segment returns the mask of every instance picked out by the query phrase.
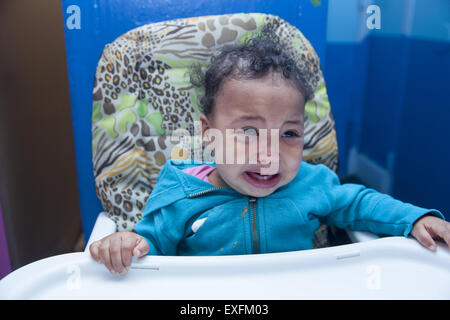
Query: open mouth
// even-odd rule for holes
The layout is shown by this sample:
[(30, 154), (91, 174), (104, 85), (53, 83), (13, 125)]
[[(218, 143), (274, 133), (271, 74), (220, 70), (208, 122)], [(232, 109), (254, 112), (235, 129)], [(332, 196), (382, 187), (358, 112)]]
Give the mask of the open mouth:
[(243, 174), (244, 179), (249, 183), (255, 187), (268, 188), (274, 187), (280, 181), (281, 177), (282, 176), (278, 173), (273, 175), (262, 175), (256, 172), (245, 171)]

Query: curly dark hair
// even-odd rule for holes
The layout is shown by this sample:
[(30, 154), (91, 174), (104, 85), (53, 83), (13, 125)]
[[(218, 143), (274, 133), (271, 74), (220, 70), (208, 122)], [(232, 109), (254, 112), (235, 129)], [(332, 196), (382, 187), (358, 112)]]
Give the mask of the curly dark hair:
[(287, 51), (280, 42), (278, 37), (271, 29), (265, 28), (251, 38), (249, 38), (241, 44), (237, 44), (230, 46), (224, 46), (221, 50), (219, 54), (212, 58), (207, 70), (204, 74), (199, 64), (195, 65), (191, 68), (190, 75), (190, 80), (193, 85), (197, 87), (203, 87), (205, 92), (200, 102), (202, 112), (206, 115), (211, 113), (216, 95), (225, 79), (245, 80), (262, 78), (270, 72), (279, 72), (299, 90), (300, 90), (305, 98), (305, 102), (313, 97), (313, 91), (307, 83), (305, 73), (301, 71), (293, 59), (288, 55)]

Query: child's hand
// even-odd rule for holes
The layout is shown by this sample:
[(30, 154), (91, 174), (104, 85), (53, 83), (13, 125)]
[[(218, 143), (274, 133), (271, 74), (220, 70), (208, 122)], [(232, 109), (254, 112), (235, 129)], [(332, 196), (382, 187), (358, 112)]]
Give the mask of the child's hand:
[(121, 276), (126, 274), (132, 261), (132, 256), (141, 257), (147, 254), (149, 250), (149, 246), (146, 240), (141, 236), (135, 233), (129, 232), (117, 232), (91, 244), (89, 249), (92, 257), (97, 261), (105, 265), (108, 270), (112, 273), (118, 272)]
[(450, 249), (450, 223), (442, 219), (432, 216), (427, 215), (415, 221), (411, 234), (413, 236), (424, 246), (433, 251), (438, 247), (433, 239), (441, 239), (445, 241)]

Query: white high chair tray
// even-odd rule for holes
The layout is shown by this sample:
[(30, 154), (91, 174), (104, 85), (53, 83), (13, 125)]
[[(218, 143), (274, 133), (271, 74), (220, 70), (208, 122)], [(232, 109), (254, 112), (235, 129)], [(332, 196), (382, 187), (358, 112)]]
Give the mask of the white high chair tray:
[(86, 253), (72, 253), (52, 257), (32, 263), (17, 270), (0, 281), (0, 299), (203, 299), (207, 300), (218, 299), (450, 299), (450, 250), (441, 244), (436, 253), (423, 248), (416, 240), (399, 237), (389, 237), (370, 241), (320, 249), (271, 254), (209, 257), (187, 257), (147, 256), (134, 262), (126, 276), (111, 275), (104, 266), (96, 262)]

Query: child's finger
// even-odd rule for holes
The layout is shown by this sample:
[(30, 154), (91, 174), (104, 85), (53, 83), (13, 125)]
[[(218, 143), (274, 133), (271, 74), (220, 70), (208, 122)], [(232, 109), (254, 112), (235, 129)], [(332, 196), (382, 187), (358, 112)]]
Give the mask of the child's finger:
[(421, 226), (420, 226), (413, 236), (424, 246), (433, 251), (436, 250), (437, 245), (436, 244), (429, 232), (427, 231), (425, 227)]
[(449, 223), (444, 221), (445, 222), (441, 223), (432, 226), (432, 232), (438, 236), (445, 241), (448, 247), (450, 248), (450, 225)]
[(142, 237), (141, 237), (136, 241), (136, 245), (133, 251), (133, 256), (138, 257), (138, 258), (144, 256), (148, 253), (149, 249), (149, 246), (146, 240)]
[(114, 270), (111, 263), (109, 247), (110, 247), (110, 243), (109, 240), (103, 240), (100, 246), (99, 247), (99, 252), (100, 262), (104, 264), (107, 269), (108, 269), (112, 274)]
[(92, 257), (95, 261), (100, 262), (99, 251), (100, 241), (96, 241), (92, 243), (89, 248), (90, 252), (90, 253)]
[(111, 239), (110, 250), (109, 249), (111, 259), (111, 263), (114, 271), (118, 273), (122, 273), (123, 272), (125, 268), (122, 263), (121, 246), (122, 245), (120, 237), (115, 237)]
[(450, 248), (450, 228), (449, 226), (445, 229), (447, 229), (441, 237), (443, 238), (449, 248)]
[(125, 268), (127, 268), (131, 265), (132, 259), (132, 254), (134, 247), (135, 241), (136, 240), (130, 237), (123, 237), (122, 240), (122, 250), (121, 248), (122, 254), (122, 264), (123, 264)]

